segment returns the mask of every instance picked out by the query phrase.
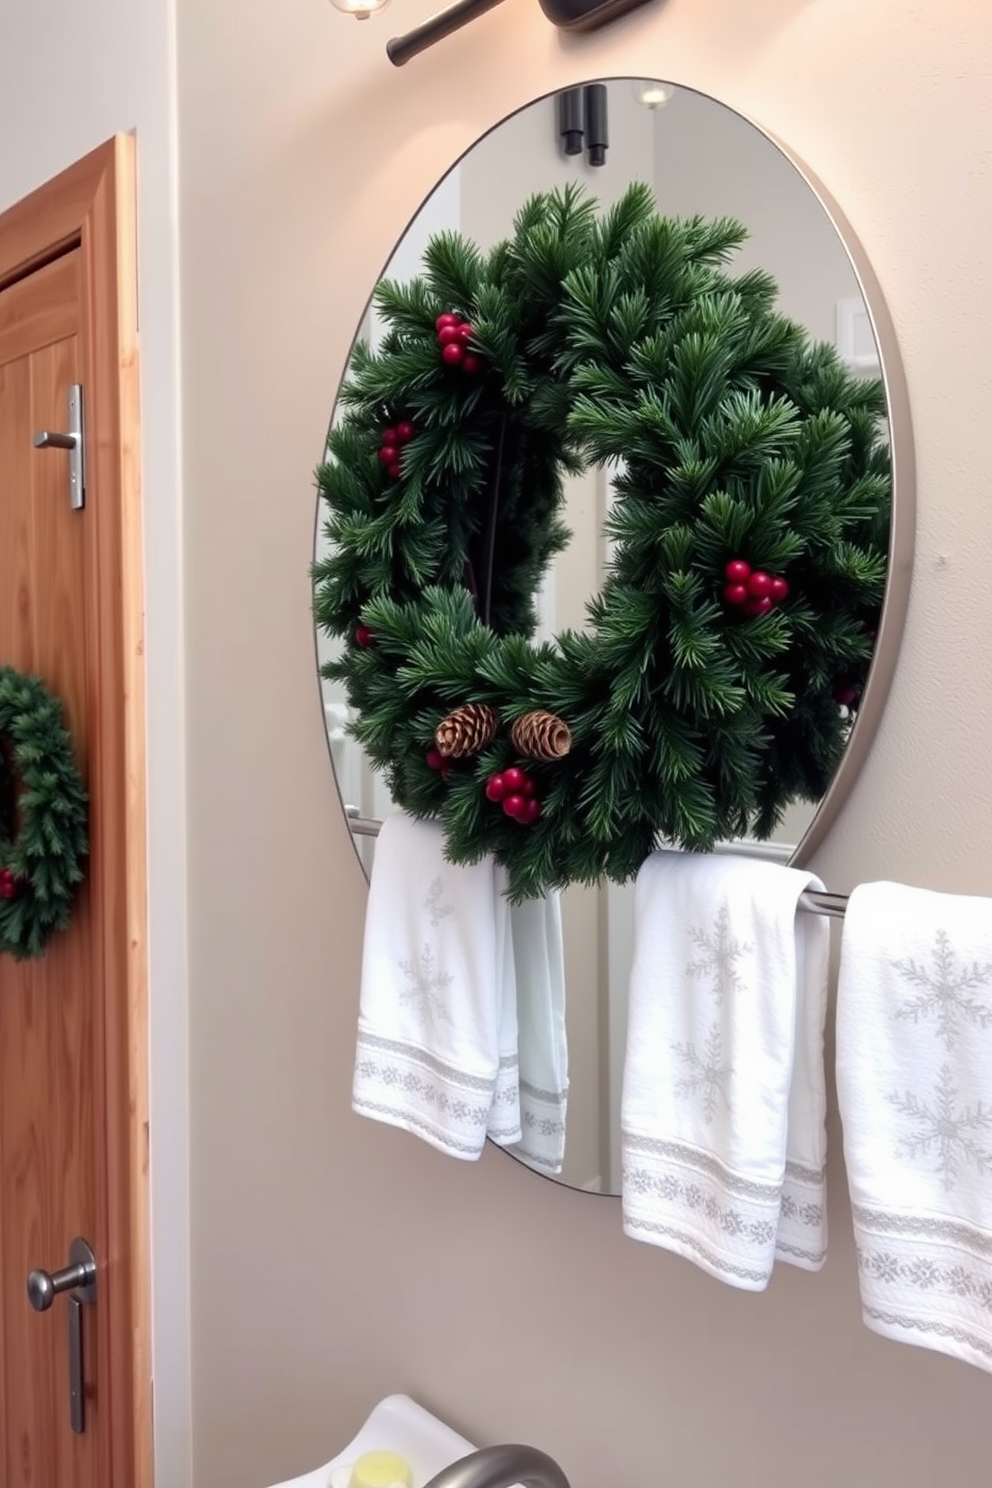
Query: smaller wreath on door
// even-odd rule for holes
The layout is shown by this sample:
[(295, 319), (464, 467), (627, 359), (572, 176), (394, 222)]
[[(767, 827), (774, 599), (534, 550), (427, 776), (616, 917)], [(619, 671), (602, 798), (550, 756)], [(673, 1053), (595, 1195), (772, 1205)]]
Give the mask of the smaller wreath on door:
[(53, 934), (69, 926), (76, 889), (83, 878), (83, 863), (88, 853), (87, 793), (75, 760), (72, 736), (66, 726), (62, 706), (38, 678), (6, 666), (0, 667), (0, 953), (22, 960), (42, 955)]

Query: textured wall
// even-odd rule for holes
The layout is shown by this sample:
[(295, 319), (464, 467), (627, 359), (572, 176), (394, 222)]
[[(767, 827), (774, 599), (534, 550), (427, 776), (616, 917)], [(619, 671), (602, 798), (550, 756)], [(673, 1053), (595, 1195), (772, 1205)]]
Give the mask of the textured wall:
[(194, 1485), (198, 1488), (256, 1488), (329, 1457), (384, 1393), (406, 1389), (473, 1439), (529, 1438), (559, 1456), (577, 1488), (633, 1488), (642, 1482), (830, 1485), (843, 1481), (971, 1488), (986, 1483), (988, 1378), (946, 1359), (878, 1340), (861, 1327), (837, 1132), (833, 1131), (833, 1245), (827, 1270), (815, 1277), (784, 1270), (764, 1297), (733, 1293), (672, 1258), (622, 1239), (616, 1203), (561, 1191), (493, 1152), (472, 1169), (350, 1115), (348, 1096), (364, 886), (338, 813), (314, 673), (307, 570), (315, 515), (311, 477), (349, 340), (379, 265), (432, 182), (481, 131), (534, 95), (593, 75), (658, 73), (717, 95), (786, 140), (839, 199), (873, 260), (897, 326), (913, 401), (920, 470), (920, 516), (913, 600), (892, 700), (870, 763), (817, 865), (833, 887), (878, 875), (989, 894), (992, 817), (986, 743), (992, 712), (987, 650), (992, 509), (988, 496), (992, 23), (976, 0), (753, 0), (667, 0), (593, 38), (559, 39), (530, 0), (514, 0), (400, 72), (383, 57), (384, 38), (427, 14), (432, 0), (398, 0), (386, 17), (358, 25), (316, 0), (245, 7), (239, 0), (180, 0), (178, 50), (186, 582)]

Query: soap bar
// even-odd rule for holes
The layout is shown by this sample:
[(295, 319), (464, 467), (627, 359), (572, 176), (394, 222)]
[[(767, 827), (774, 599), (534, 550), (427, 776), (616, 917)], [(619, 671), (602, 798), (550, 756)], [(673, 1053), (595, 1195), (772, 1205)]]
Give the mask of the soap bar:
[(387, 1450), (378, 1450), (365, 1453), (353, 1464), (348, 1488), (395, 1488), (412, 1488), (413, 1476), (410, 1463), (398, 1453)]

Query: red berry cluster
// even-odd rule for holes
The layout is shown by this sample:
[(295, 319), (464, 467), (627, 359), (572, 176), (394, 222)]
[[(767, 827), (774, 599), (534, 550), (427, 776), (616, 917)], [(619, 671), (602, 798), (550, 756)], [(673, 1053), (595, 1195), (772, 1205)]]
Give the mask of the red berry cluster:
[(481, 366), (480, 358), (467, 348), (474, 333), (472, 325), (455, 313), (443, 313), (436, 318), (435, 325), (443, 361), (452, 366), (459, 366), (463, 372), (471, 374), (478, 372)]
[(381, 437), (381, 447), (379, 451), (379, 459), (386, 468), (391, 479), (398, 479), (402, 473), (400, 462), (401, 447), (414, 438), (417, 432), (413, 424), (406, 420), (384, 430)]
[(441, 754), (437, 748), (433, 747), (427, 751), (425, 758), (429, 768), (440, 773), (444, 780), (448, 777), (453, 767), (452, 761)]
[(532, 825), (541, 814), (541, 802), (535, 795), (536, 787), (534, 781), (523, 769), (514, 766), (490, 776), (485, 787), (485, 794), (490, 801), (501, 803), (503, 812), (522, 825)]
[(355, 641), (358, 646), (365, 648), (372, 646), (374, 643), (374, 635), (370, 628), (363, 624), (359, 624), (356, 628), (355, 633)]
[(734, 559), (727, 563), (724, 572), (725, 582), (723, 592), (724, 599), (728, 604), (741, 608), (744, 614), (750, 618), (765, 614), (788, 595), (789, 587), (785, 579), (760, 570), (752, 571), (751, 567), (744, 559)]
[(0, 872), (0, 897), (9, 901), (15, 896), (22, 881), (14, 874), (10, 868), (5, 867)]

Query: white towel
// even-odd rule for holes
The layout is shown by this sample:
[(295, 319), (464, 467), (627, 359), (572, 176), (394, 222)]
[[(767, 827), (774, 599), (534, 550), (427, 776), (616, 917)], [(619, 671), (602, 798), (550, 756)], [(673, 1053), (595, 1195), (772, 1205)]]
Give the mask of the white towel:
[(621, 1118), (623, 1219), (625, 1234), (679, 1253), (729, 1285), (756, 1291), (767, 1286), (776, 1257), (814, 1271), (825, 1261), (825, 1085), (822, 1051), (830, 928), (821, 917), (796, 911), (801, 891), (822, 886), (811, 874), (734, 855), (697, 855), (657, 852), (643, 864), (635, 889), (634, 949)]
[(452, 865), (444, 859), (442, 827), (397, 814), (384, 821), (377, 843), (366, 916), (359, 1023), (353, 1089), (353, 1108), (357, 1113), (409, 1130), (453, 1157), (478, 1159), (488, 1133), (502, 1143), (520, 1141), (513, 958), (508, 938), (509, 920), (502, 875), (490, 858), (471, 866)]
[(837, 1020), (837, 1081), (858, 1252), (863, 1317), (868, 1327), (890, 1338), (942, 1351), (992, 1372), (992, 898), (954, 896), (882, 882), (860, 886), (851, 894), (843, 929)]
[(532, 899), (510, 908), (518, 1012), (521, 1139), (511, 1150), (530, 1165), (550, 1175), (560, 1174), (564, 1160), (568, 1085), (564, 963), (560, 895), (554, 893), (544, 898)]

